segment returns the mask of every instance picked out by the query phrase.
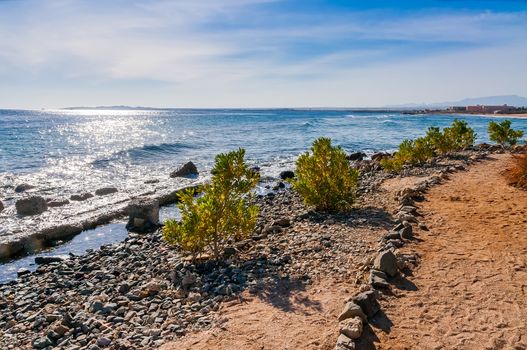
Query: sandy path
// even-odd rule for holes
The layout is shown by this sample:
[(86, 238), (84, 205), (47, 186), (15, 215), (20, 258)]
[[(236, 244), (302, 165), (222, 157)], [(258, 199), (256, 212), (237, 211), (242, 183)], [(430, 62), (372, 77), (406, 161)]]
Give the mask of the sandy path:
[(281, 286), (266, 298), (256, 297), (250, 297), (244, 292), (245, 299), (240, 303), (235, 303), (222, 307), (222, 326), (218, 326), (208, 331), (197, 333), (160, 348), (166, 350), (180, 350), (193, 349), (206, 350), (213, 349), (230, 350), (235, 349), (242, 350), (255, 350), (286, 349), (290, 350), (305, 349), (333, 349), (338, 331), (336, 317), (341, 310), (344, 302), (353, 292), (356, 287), (350, 283), (338, 283), (328, 280), (311, 287), (307, 290), (300, 290), (292, 286)]
[(414, 290), (395, 290), (396, 298), (389, 298), (384, 304), (386, 316), (393, 324), (387, 332), (374, 330), (380, 341), (374, 345), (379, 349), (527, 349), (527, 192), (510, 187), (505, 182), (500, 173), (510, 163), (510, 155), (495, 155), (492, 159), (471, 167), (469, 171), (454, 174), (448, 182), (430, 190), (420, 208), (430, 232), (418, 231), (420, 242), (409, 246), (408, 250), (418, 252), (421, 256), (421, 265), (408, 278), (415, 286)]

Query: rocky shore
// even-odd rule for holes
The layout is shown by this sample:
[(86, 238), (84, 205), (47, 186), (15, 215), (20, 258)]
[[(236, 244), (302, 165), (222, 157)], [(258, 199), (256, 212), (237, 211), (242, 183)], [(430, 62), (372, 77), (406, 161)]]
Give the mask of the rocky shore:
[[(388, 181), (420, 176), (425, 182), (413, 190), (419, 191), (440, 182), (452, 172), (461, 170), (492, 152), (502, 152), (497, 148), (479, 146), (473, 150), (439, 158), (422, 167), (405, 169), (400, 177), (382, 172), (377, 161), (355, 161), (355, 165), (362, 171), (361, 196), (351, 213), (335, 215), (310, 212), (289, 188), (277, 185), (276, 192), (258, 198), (261, 213), (256, 231), (249, 239), (233, 243), (226, 251), (225, 260), (218, 264), (209, 260), (194, 263), (163, 242), (159, 231), (147, 234), (132, 234), (122, 243), (103, 247), (84, 256), (71, 256), (68, 260), (54, 259), (43, 260), (35, 273), (24, 274), (16, 281), (0, 286), (0, 347), (8, 349), (38, 348), (45, 349), (155, 348), (165, 343), (179, 339), (187, 333), (215, 326), (222, 303), (237, 301), (245, 292), (263, 298), (280, 284), (308, 286), (323, 277), (356, 282), (362, 291), (389, 288), (391, 271), (385, 271), (384, 258), (376, 261), (380, 252), (391, 251), (399, 265), (402, 258), (397, 252), (398, 247), (411, 238), (405, 223), (412, 221), (411, 199), (418, 198), (420, 192), (412, 193), (400, 186), (389, 189), (383, 187)], [(344, 350), (360, 343), (359, 321), (354, 320), (341, 329), (339, 340)], [(415, 262), (416, 258), (405, 257), (406, 261)], [(393, 231), (398, 222), (403, 226)]]

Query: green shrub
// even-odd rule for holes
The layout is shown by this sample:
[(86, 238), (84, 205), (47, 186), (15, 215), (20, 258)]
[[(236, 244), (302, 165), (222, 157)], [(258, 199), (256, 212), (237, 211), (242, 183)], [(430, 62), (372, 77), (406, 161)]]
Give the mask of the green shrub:
[(443, 129), (443, 132), (437, 127), (430, 127), (425, 136), (412, 140), (404, 140), (399, 146), (398, 150), (392, 157), (381, 160), (381, 165), (387, 172), (397, 172), (401, 170), (405, 164), (414, 165), (422, 164), (437, 155), (464, 149), (474, 144), (476, 135), (473, 129), (469, 127), (466, 122), (455, 119), (451, 126)]
[(466, 121), (455, 119), (450, 127), (444, 128), (443, 134), (449, 145), (451, 151), (457, 151), (465, 149), (473, 145), (477, 136), (473, 129), (469, 127), (468, 123)]
[(511, 128), (511, 120), (504, 120), (500, 123), (498, 123), (493, 121), (489, 122), (488, 129), (489, 139), (501, 145), (516, 145), (522, 136), (523, 138), (524, 132), (521, 130), (515, 130)]
[(291, 181), (294, 189), (303, 197), (305, 204), (314, 206), (317, 210), (324, 211), (344, 211), (350, 208), (354, 201), (358, 182), (358, 171), (352, 168), (346, 158), (346, 155), (340, 146), (333, 147), (329, 138), (322, 137), (314, 141), (311, 148), (312, 156), (307, 152), (299, 157), (296, 163), (296, 180)]
[(414, 140), (405, 140), (400, 144), (397, 152), (392, 157), (381, 160), (381, 166), (387, 171), (392, 172), (396, 172), (401, 170), (405, 164), (416, 165), (424, 163), (428, 159), (434, 156), (434, 149), (429, 139), (425, 137), (421, 137)]
[(163, 228), (163, 237), (169, 244), (178, 246), (182, 249), (192, 254), (194, 258), (198, 254), (208, 250), (213, 253), (215, 258), (219, 259), (226, 244), (232, 239), (238, 240), (248, 236), (254, 229), (259, 211), (258, 207), (250, 204), (252, 199), (252, 192), (259, 180), (259, 174), (249, 169), (244, 162), (245, 149), (241, 149), (224, 154), (216, 155), (212, 179), (210, 183), (204, 185), (202, 189), (203, 195), (195, 200), (193, 190), (189, 190), (180, 195), (179, 207), (181, 211), (182, 221), (168, 220)]

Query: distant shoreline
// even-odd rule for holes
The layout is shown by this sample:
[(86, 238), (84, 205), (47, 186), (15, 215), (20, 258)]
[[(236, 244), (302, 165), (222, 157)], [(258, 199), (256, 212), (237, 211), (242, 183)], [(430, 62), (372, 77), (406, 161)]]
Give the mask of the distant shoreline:
[(479, 113), (475, 114), (471, 113), (450, 113), (446, 112), (440, 113), (438, 112), (434, 113), (430, 112), (432, 113), (424, 113), (427, 114), (445, 114), (457, 116), (467, 117), (480, 116), (489, 117), (500, 118), (521, 119), (527, 119), (527, 113), (520, 114), (514, 113), (516, 114), (505, 114), (483, 113)]

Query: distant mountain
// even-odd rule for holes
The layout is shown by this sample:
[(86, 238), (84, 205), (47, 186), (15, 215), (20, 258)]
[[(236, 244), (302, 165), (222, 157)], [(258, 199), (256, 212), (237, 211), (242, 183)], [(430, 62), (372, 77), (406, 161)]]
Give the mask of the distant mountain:
[(437, 103), (423, 104), (419, 104), (415, 103), (409, 104), (388, 106), (386, 107), (397, 108), (440, 108), (454, 106), (482, 105), (502, 105), (506, 104), (510, 106), (520, 107), (527, 106), (527, 98), (516, 95), (502, 95), (500, 96), (492, 96), (472, 98), (467, 98), (462, 100), (456, 101), (450, 101)]
[(85, 107), (69, 107), (63, 108), (61, 109), (68, 110), (157, 110), (162, 108), (145, 107), (139, 106), (126, 106), (122, 105), (124, 106), (107, 106)]

